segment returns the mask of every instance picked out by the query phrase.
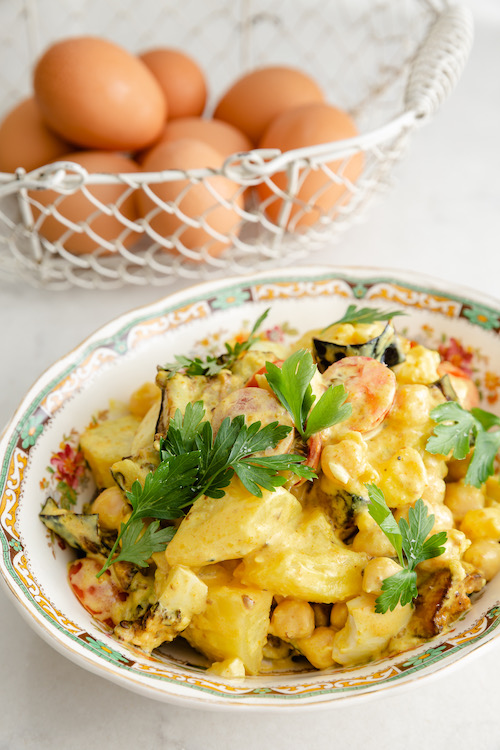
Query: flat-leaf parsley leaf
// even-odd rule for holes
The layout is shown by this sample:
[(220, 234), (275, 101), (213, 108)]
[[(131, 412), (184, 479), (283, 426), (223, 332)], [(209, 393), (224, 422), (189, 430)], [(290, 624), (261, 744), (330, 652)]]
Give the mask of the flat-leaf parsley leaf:
[(315, 433), (347, 419), (352, 411), (351, 404), (345, 403), (348, 393), (343, 385), (330, 385), (315, 404), (316, 398), (312, 391), (311, 382), (317, 370), (310, 352), (303, 349), (294, 353), (285, 360), (280, 367), (267, 361), (265, 377), (269, 385), (279, 400), (289, 413), (299, 434), (305, 442)]
[(382, 490), (374, 484), (366, 484), (370, 500), (368, 511), (394, 547), (402, 569), (385, 579), (382, 584), (382, 592), (376, 600), (375, 612), (381, 614), (394, 609), (399, 603), (403, 606), (411, 603), (418, 595), (416, 566), (424, 560), (440, 556), (444, 552), (447, 535), (444, 531), (428, 537), (434, 524), (434, 515), (428, 515), (426, 507), (422, 499), (418, 499), (414, 507), (410, 507), (407, 520), (403, 517), (397, 523), (386, 502)]
[(432, 409), (430, 416), (437, 424), (427, 442), (426, 449), (429, 453), (445, 455), (452, 453), (453, 457), (460, 460), (466, 458), (473, 446), (474, 449), (463, 483), (479, 488), (494, 472), (494, 460), (500, 447), (500, 430), (488, 431), (491, 427), (500, 427), (500, 418), (493, 414), (478, 408), (474, 408), (468, 411), (455, 402), (446, 402)]

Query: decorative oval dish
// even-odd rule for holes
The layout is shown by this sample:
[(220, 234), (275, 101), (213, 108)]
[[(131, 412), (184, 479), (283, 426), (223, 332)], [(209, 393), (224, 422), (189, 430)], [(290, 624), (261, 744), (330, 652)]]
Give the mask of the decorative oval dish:
[(372, 306), (405, 309), (404, 334), (434, 348), (450, 349), (472, 372), (485, 408), (493, 412), (500, 394), (500, 304), (472, 291), (408, 273), (370, 268), (312, 268), (281, 270), (204, 284), (181, 292), (124, 315), (100, 329), (42, 375), (28, 393), (3, 433), (1, 444), (0, 507), (1, 573), (16, 603), (33, 628), (53, 646), (77, 664), (130, 689), (160, 700), (204, 708), (235, 709), (278, 709), (329, 706), (407, 686), (417, 679), (434, 675), (494, 639), (500, 622), (500, 578), (492, 579), (466, 614), (446, 633), (413, 650), (357, 667), (276, 673), (229, 680), (208, 673), (191, 652), (174, 644), (149, 656), (116, 640), (80, 606), (67, 583), (66, 565), (73, 553), (52, 544), (37, 515), (50, 490), (77, 495), (80, 505), (90, 494), (87, 472), (78, 449), (78, 436), (96, 413), (107, 408), (110, 399), (126, 399), (134, 387), (151, 378), (159, 363), (171, 360), (175, 354), (210, 350), (270, 307), (266, 326), (277, 339), (286, 339), (316, 326), (318, 320), (331, 319), (355, 301)]

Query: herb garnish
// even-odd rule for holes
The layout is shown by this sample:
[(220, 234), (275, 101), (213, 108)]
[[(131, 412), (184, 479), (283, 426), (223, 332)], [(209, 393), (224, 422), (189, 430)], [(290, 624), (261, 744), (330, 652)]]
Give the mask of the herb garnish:
[(267, 361), (265, 376), (269, 385), (279, 400), (292, 417), (295, 427), (304, 441), (308, 440), (313, 434), (347, 419), (352, 411), (351, 405), (346, 403), (347, 393), (343, 385), (329, 386), (314, 405), (316, 398), (312, 391), (311, 382), (317, 368), (309, 351), (302, 349), (289, 356), (280, 367)]
[(368, 511), (384, 533), (395, 549), (402, 569), (384, 580), (382, 584), (382, 594), (376, 599), (374, 612), (384, 614), (388, 609), (392, 611), (400, 602), (402, 606), (412, 602), (418, 596), (416, 567), (421, 561), (443, 555), (447, 535), (444, 531), (434, 534), (427, 539), (435, 520), (434, 515), (428, 515), (426, 507), (422, 499), (418, 499), (414, 507), (409, 508), (408, 521), (403, 517), (397, 522), (387, 504), (382, 490), (374, 484), (366, 484), (370, 500)]
[(192, 359), (182, 355), (175, 355), (175, 362), (164, 365), (162, 369), (169, 372), (169, 378), (181, 370), (187, 375), (192, 376), (197, 376), (201, 375), (211, 377), (217, 375), (221, 370), (230, 368), (239, 357), (251, 347), (258, 339), (256, 335), (257, 331), (269, 313), (269, 307), (256, 321), (247, 339), (241, 342), (236, 342), (233, 346), (225, 341), (226, 352), (216, 357), (208, 354), (204, 360), (198, 357)]
[(426, 444), (426, 449), (429, 453), (447, 455), (451, 452), (456, 459), (464, 459), (474, 445), (474, 451), (463, 482), (479, 488), (488, 478), (494, 474), (494, 459), (500, 447), (500, 430), (488, 432), (491, 427), (500, 425), (500, 418), (493, 414), (478, 408), (474, 408), (468, 411), (455, 402), (446, 402), (434, 408), (430, 413), (431, 418), (438, 423)]
[(358, 308), (353, 303), (348, 307), (343, 317), (330, 324), (321, 330), (321, 334), (334, 325), (345, 323), (358, 324), (368, 324), (380, 321), (389, 321), (394, 317), (400, 315), (406, 315), (406, 312), (397, 310), (389, 311), (385, 311), (374, 308)]
[[(261, 456), (257, 453), (276, 446), (291, 431), (291, 427), (274, 422), (262, 427), (259, 421), (246, 426), (244, 415), (224, 419), (214, 440), (211, 424), (203, 419), (205, 413), (202, 401), (187, 405), (184, 417), (177, 411), (171, 421), (166, 437), (160, 441), (160, 463), (157, 469), (147, 475), (143, 486), (136, 480), (126, 495), (132, 507), (132, 514), (123, 526), (99, 576), (114, 562), (124, 559), (144, 567), (153, 552), (163, 550), (174, 534), (173, 528), (159, 529), (159, 520), (174, 520), (182, 516), (184, 511), (203, 495), (213, 498), (221, 498), (235, 473), (249, 492), (258, 497), (262, 496), (262, 488), (271, 491), (287, 482), (287, 478), (278, 472), (289, 471), (305, 479), (312, 479), (317, 476), (303, 461), (303, 456), (292, 454)], [(141, 520), (147, 518), (156, 519), (146, 528)], [(113, 557), (121, 541), (121, 549), (117, 558)]]

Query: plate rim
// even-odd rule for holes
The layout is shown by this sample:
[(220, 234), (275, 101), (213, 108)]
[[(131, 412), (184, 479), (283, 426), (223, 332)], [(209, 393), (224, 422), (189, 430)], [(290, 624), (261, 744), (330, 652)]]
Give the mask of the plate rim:
[[(8, 448), (8, 437), (33, 398), (69, 365), (76, 366), (75, 358), (96, 346), (106, 338), (123, 331), (126, 327), (152, 317), (156, 311), (167, 306), (171, 309), (207, 298), (209, 293), (260, 283), (296, 282), (359, 278), (366, 282), (405, 283), (407, 287), (416, 291), (434, 291), (447, 298), (473, 302), (480, 306), (493, 308), (500, 313), (500, 300), (463, 285), (451, 284), (431, 276), (406, 270), (371, 266), (321, 266), (278, 268), (239, 276), (201, 282), (163, 296), (122, 313), (96, 329), (68, 352), (57, 359), (37, 377), (25, 394), (0, 435), (0, 456), (3, 462), (5, 452)], [(263, 700), (244, 703), (246, 695), (242, 692), (240, 699), (230, 700), (225, 695), (207, 700), (201, 692), (192, 690), (189, 695), (179, 695), (174, 682), (173, 692), (153, 688), (154, 683), (131, 680), (130, 673), (106, 668), (102, 660), (96, 663), (80, 650), (72, 650), (65, 638), (58, 638), (50, 622), (45, 622), (40, 613), (34, 613), (35, 605), (14, 590), (2, 556), (0, 560), (1, 580), (29, 624), (52, 646), (75, 663), (126, 688), (160, 700), (207, 709), (263, 710), (280, 711), (291, 707), (304, 709), (345, 705), (346, 700), (357, 700), (380, 697), (390, 691), (408, 689), (418, 680), (439, 676), (450, 668), (462, 665), (465, 659), (495, 640), (496, 633), (477, 643), (463, 656), (444, 663), (435, 671), (414, 674), (411, 680), (380, 685), (358, 692), (330, 693), (316, 701), (312, 695), (298, 696), (283, 695), (274, 701)], [(248, 297), (239, 304), (256, 304), (256, 300)]]

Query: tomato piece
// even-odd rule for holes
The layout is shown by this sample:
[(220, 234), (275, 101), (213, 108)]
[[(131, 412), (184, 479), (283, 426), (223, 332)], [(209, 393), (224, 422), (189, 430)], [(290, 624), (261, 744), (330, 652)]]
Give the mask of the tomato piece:
[[(245, 387), (262, 387), (261, 384), (262, 381), (260, 376), (264, 376), (266, 372), (266, 365), (265, 365), (255, 372), (245, 385)], [(277, 360), (272, 363), (281, 368), (282, 364), (283, 364), (284, 360)]]
[(478, 407), (480, 402), (478, 390), (476, 386), (466, 371), (449, 361), (443, 360), (437, 367), (438, 373), (441, 377), (446, 373), (450, 378), (451, 383), (458, 397), (460, 405), (464, 408), (468, 410), (472, 408)]
[(117, 609), (116, 605), (121, 603), (128, 598), (128, 594), (120, 589), (115, 583), (109, 569), (99, 578), (95, 578), (102, 566), (98, 561), (92, 558), (82, 558), (71, 564), (68, 571), (69, 583), (75, 595), (86, 610), (94, 617), (112, 627), (120, 620), (115, 621), (114, 613)]
[(379, 361), (369, 357), (358, 356), (346, 357), (331, 365), (323, 374), (323, 380), (328, 385), (343, 384), (348, 394), (347, 402), (352, 405), (352, 414), (344, 423), (349, 429), (361, 432), (367, 432), (378, 426), (383, 420), (392, 406), (396, 392), (397, 382), (393, 371)]
[(321, 454), (323, 447), (323, 440), (322, 433), (319, 432), (312, 435), (307, 441), (308, 453), (304, 463), (315, 471), (319, 468)]

